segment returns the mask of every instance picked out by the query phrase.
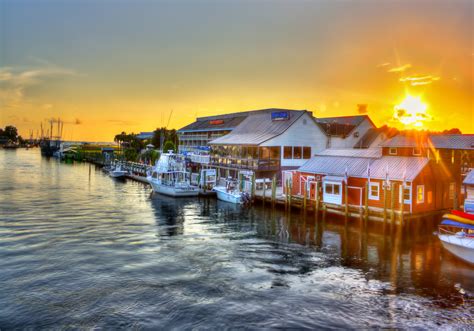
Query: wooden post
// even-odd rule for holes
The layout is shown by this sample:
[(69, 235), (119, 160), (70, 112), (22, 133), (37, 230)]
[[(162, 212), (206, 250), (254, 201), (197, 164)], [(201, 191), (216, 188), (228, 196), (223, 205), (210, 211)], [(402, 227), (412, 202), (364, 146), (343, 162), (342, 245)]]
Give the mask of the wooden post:
[(284, 188), (285, 196), (285, 208), (287, 208), (288, 204), (289, 187), (288, 180), (289, 179), (286, 179), (284, 184), (285, 190)]
[(266, 192), (266, 178), (263, 178), (263, 196), (262, 201), (263, 199), (263, 204), (265, 204)]
[(255, 182), (256, 178), (255, 177), (255, 173), (253, 173), (252, 176), (251, 191), (251, 195), (253, 199), (255, 196)]
[[(206, 176), (207, 176), (206, 173), (207, 173), (206, 170), (203, 170), (203, 191), (205, 194), (207, 189), (206, 185), (207, 187)], [(200, 182), (200, 179), (199, 180)]]
[(405, 205), (404, 198), (404, 194), (405, 186), (406, 185), (402, 184), (401, 196), (400, 213), (400, 226), (403, 226), (404, 216), (404, 203)]
[(292, 184), (290, 181), (289, 186), (289, 208), (291, 211), (292, 195)]
[(394, 214), (395, 198), (396, 194), (395, 193), (395, 183), (391, 183), (391, 188), (390, 192), (391, 196), (390, 209), (390, 217), (392, 225), (396, 224), (395, 223), (395, 212)]
[(383, 196), (384, 194), (383, 201), (384, 208), (383, 217), (384, 225), (386, 224), (387, 220), (387, 206), (386, 202), (387, 202), (386, 196), (387, 192), (387, 186), (385, 181), (383, 184)]
[[(458, 203), (457, 198), (458, 198), (456, 186), (456, 184), (454, 181), (453, 190), (453, 209), (456, 210), (458, 209)], [(453, 151), (454, 153), (454, 150)]]
[(344, 190), (345, 208), (345, 218), (347, 219), (349, 214), (348, 207), (348, 187), (347, 178), (346, 181), (343, 185), (344, 185)]
[(365, 223), (367, 223), (369, 216), (368, 202), (369, 192), (369, 184), (370, 183), (366, 182), (365, 189), (365, 206), (364, 219)]
[(272, 199), (271, 197), (272, 205), (276, 204), (275, 203), (276, 197), (276, 175), (274, 175), (272, 181)]
[[(306, 210), (307, 200), (307, 189), (305, 185), (304, 189), (303, 200), (303, 209)], [(307, 183), (306, 184), (307, 186)]]
[(319, 213), (319, 182), (316, 182), (316, 194), (315, 192), (316, 196), (316, 213)]

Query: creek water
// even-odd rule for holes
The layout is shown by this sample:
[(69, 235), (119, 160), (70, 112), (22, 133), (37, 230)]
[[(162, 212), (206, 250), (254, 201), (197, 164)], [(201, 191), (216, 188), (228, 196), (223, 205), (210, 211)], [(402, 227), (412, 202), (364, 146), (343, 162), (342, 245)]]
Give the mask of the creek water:
[(138, 182), (114, 180), (95, 167), (85, 163), (66, 164), (40, 157), (39, 150), (0, 150), (0, 329), (21, 328), (203, 328), (364, 328), (372, 327), (407, 328), (468, 328), (473, 326), (474, 267), (445, 252), (434, 234), (433, 222), (423, 221), (410, 229), (388, 229), (376, 224), (364, 228), (357, 219), (346, 221), (328, 215), (325, 219), (296, 211), (290, 213), (259, 204), (249, 207), (242, 207), (218, 201), (214, 198), (174, 199), (152, 194), (150, 188)]

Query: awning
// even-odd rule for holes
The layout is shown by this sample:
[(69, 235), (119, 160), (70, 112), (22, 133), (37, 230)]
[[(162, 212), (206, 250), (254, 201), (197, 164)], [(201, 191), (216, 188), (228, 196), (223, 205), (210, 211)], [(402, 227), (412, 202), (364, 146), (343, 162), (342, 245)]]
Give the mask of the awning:
[(336, 176), (325, 176), (323, 179), (324, 182), (328, 181), (337, 182), (343, 182), (345, 178), (344, 177)]

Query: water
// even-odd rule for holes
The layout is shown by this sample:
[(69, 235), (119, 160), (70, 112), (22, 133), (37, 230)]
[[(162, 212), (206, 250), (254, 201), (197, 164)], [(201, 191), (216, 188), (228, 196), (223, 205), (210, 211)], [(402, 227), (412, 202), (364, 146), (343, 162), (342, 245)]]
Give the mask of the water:
[(343, 221), (329, 218), (324, 222), (296, 212), (290, 214), (262, 206), (243, 208), (211, 199), (174, 199), (150, 195), (150, 189), (140, 183), (115, 181), (88, 164), (63, 164), (42, 158), (37, 150), (0, 151), (0, 329), (21, 328), (186, 328), (365, 328), (369, 327), (470, 328), (473, 324), (474, 268), (443, 251), (428, 222), (418, 229), (424, 235), (415, 235), (409, 230), (400, 237), (396, 232), (384, 235), (379, 225), (364, 230), (355, 219), (346, 226)]

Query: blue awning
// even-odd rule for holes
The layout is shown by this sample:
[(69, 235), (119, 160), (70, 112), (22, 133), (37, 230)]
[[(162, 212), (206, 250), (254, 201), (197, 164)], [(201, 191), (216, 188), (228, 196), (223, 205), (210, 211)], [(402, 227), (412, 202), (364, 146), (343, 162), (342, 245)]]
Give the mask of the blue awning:
[(444, 219), (441, 224), (442, 225), (452, 226), (457, 227), (463, 228), (471, 230), (474, 230), (474, 225), (468, 224), (463, 223), (455, 221), (448, 219)]

